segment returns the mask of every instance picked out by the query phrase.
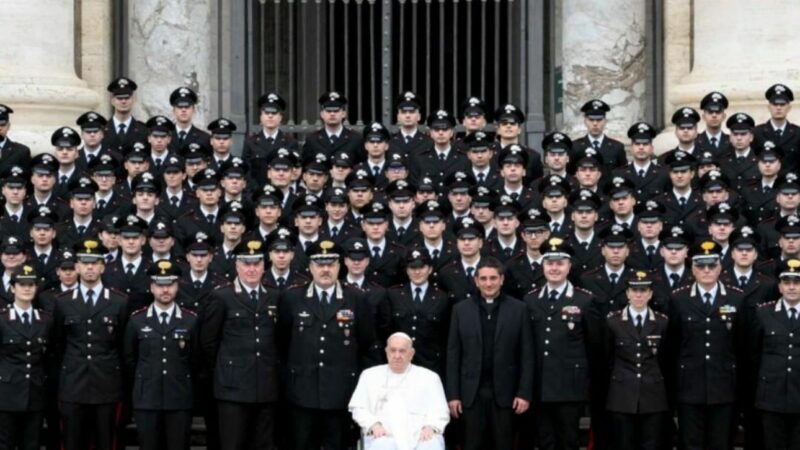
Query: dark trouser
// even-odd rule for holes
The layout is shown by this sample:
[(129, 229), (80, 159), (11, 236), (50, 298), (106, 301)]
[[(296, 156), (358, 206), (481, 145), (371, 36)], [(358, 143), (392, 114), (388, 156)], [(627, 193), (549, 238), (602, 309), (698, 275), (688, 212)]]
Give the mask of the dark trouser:
[(205, 441), (207, 450), (220, 450), (220, 440), (217, 402), (213, 392), (213, 377), (210, 375), (197, 377), (194, 387), (194, 398), (195, 402), (194, 415), (203, 417), (206, 429), (205, 434)]
[(343, 450), (353, 443), (347, 443), (351, 421), (350, 416), (347, 410), (326, 410), (305, 408), (297, 406), (292, 406), (292, 426), (294, 449), (299, 450), (317, 450), (321, 447), (325, 450)]
[(540, 450), (577, 450), (579, 446), (579, 428), (580, 418), (584, 411), (585, 404), (580, 402), (566, 402), (562, 403), (539, 403), (534, 412), (538, 445)]
[(0, 450), (39, 450), (40, 429), (42, 425), (43, 411), (29, 412), (18, 412), (0, 411)]
[(492, 449), (499, 450), (512, 448), (513, 436), (513, 425), (514, 416), (513, 409), (509, 407), (500, 407), (496, 404), (493, 387), (489, 385), (481, 385), (472, 406), (463, 408), (464, 436), (464, 450), (479, 450)]
[(117, 443), (115, 432), (121, 408), (121, 403), (89, 404), (83, 404), (67, 402), (61, 402), (62, 428), (64, 443), (64, 450), (86, 450), (89, 446), (91, 437), (93, 436), (94, 450), (114, 450)]
[(275, 402), (255, 403), (243, 403), (218, 400), (219, 426), (222, 450), (240, 450), (244, 449), (265, 450), (271, 450), (274, 443)]
[(133, 415), (136, 422), (139, 445), (142, 450), (185, 450), (189, 448), (189, 444), (191, 429), (192, 415), (190, 410), (161, 411), (147, 410), (134, 410)]
[(665, 445), (664, 425), (666, 424), (665, 413), (639, 414), (630, 414), (609, 412), (609, 420), (611, 427), (611, 447), (615, 450), (657, 450), (666, 448), (670, 445)]
[(743, 407), (744, 444), (744, 450), (761, 450), (764, 446), (764, 436), (761, 412), (752, 406)]
[(800, 414), (787, 414), (764, 411), (760, 411), (763, 425), (764, 441), (763, 447), (767, 450), (779, 450), (800, 449)]
[(684, 450), (727, 450), (732, 449), (736, 409), (734, 404), (702, 405), (679, 403), (677, 408), (678, 418), (679, 437)]
[(46, 394), (44, 408), (44, 420), (47, 425), (47, 430), (44, 437), (44, 444), (47, 450), (61, 450), (61, 420), (59, 408), (57, 385), (51, 387), (52, 381), (48, 379), (45, 390)]

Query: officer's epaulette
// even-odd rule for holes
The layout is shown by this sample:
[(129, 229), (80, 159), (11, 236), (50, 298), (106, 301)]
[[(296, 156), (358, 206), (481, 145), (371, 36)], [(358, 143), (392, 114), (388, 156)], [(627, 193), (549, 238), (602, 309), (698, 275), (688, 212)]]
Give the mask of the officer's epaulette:
[(197, 313), (193, 310), (188, 308), (182, 307), (181, 306), (181, 310), (182, 312), (194, 317), (197, 317)]
[(132, 317), (139, 314), (146, 312), (149, 307), (150, 306), (146, 306), (132, 312), (130, 316)]
[(661, 312), (653, 310), (653, 312), (656, 316), (664, 319), (668, 319), (668, 316), (665, 314)]
[(762, 308), (774, 308), (775, 304), (779, 301), (778, 300), (775, 300), (764, 303), (763, 303), (757, 306), (757, 308), (761, 309)]
[(608, 312), (607, 318), (610, 318), (614, 316), (621, 316), (624, 311), (624, 309), (621, 310)]
[(677, 288), (672, 291), (673, 293), (685, 291), (689, 290), (692, 286), (694, 284), (688, 284)]
[(232, 282), (230, 281), (225, 280), (225, 281), (219, 284), (216, 285), (211, 289), (215, 291), (220, 290), (227, 287), (231, 287), (232, 286)]
[(4, 315), (4, 314), (8, 313), (9, 310), (8, 307), (0, 307), (0, 315)]
[(110, 292), (123, 296), (127, 296), (127, 294), (113, 287), (105, 286), (104, 284), (104, 289), (108, 289)]
[(578, 287), (573, 285), (573, 290), (576, 291), (581, 292), (588, 295), (593, 296), (594, 294), (590, 291), (581, 287)]
[(728, 283), (723, 283), (726, 289), (730, 290), (737, 293), (743, 293), (743, 290), (739, 287), (734, 285), (726, 284)]

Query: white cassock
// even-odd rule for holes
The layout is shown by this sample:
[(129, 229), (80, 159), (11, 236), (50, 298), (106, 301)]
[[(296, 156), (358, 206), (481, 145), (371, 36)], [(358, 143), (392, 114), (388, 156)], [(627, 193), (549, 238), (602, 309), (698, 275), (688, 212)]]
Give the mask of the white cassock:
[(375, 366), (362, 372), (349, 404), (349, 408), (353, 418), (366, 433), (376, 422), (380, 422), (393, 439), (393, 445), (383, 438), (379, 439), (367, 438), (365, 449), (376, 448), (394, 448), (398, 450), (431, 449), (444, 449), (443, 437), (439, 433), (431, 440), (424, 443), (419, 443), (419, 436), (423, 426), (429, 426), (442, 433), (449, 420), (449, 409), (440, 378), (435, 372), (422, 367), (411, 364), (405, 372), (399, 374), (392, 372), (388, 365)]

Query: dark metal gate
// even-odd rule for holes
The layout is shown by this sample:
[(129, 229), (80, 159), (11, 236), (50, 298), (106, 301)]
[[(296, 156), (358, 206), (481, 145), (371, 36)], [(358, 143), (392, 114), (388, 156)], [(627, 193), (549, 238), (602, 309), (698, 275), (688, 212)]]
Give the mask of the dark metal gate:
[(457, 113), (459, 103), (471, 95), (481, 96), (490, 106), (511, 101), (529, 112), (529, 133), (543, 129), (541, 96), (542, 60), (541, 0), (249, 0), (248, 11), (250, 65), (246, 113), (250, 126), (257, 126), (258, 114), (255, 102), (261, 93), (274, 89), (286, 98), (289, 106), (285, 117), (286, 129), (302, 136), (317, 127), (319, 123), (317, 97), (326, 90), (338, 90), (349, 98), (348, 121), (357, 127), (371, 120), (379, 120), (386, 124), (394, 123), (394, 102), (400, 92), (412, 90), (423, 98), (425, 114), (440, 107)]

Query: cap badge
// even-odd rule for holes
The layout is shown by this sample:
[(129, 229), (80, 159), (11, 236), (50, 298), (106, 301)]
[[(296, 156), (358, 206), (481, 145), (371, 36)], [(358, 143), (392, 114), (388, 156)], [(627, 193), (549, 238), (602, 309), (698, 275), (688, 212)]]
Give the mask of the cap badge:
[(256, 240), (250, 240), (252, 241), (248, 241), (247, 246), (250, 255), (252, 255), (261, 248), (262, 244), (260, 241)]
[(167, 274), (167, 270), (170, 270), (172, 266), (171, 262), (167, 261), (159, 261), (157, 265), (158, 269), (160, 269), (161, 273), (161, 275), (165, 275)]
[(711, 251), (715, 248), (716, 244), (714, 242), (708, 241), (704, 241), (701, 245), (701, 249), (703, 250), (705, 255), (709, 255)]

